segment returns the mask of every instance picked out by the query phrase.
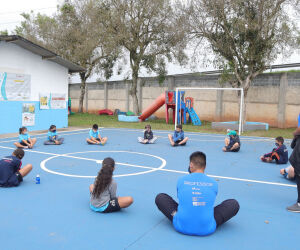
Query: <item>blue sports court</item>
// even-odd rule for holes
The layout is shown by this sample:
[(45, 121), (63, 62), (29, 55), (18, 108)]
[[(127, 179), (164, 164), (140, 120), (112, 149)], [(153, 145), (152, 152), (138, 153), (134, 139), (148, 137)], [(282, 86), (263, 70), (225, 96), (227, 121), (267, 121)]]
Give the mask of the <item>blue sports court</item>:
[[(137, 137), (143, 134), (143, 130), (103, 128), (100, 135), (109, 137), (106, 146), (86, 144), (89, 129), (75, 130), (58, 134), (65, 138), (65, 143), (59, 146), (45, 146), (46, 134), (31, 136), (39, 139), (34, 149), (27, 149), (22, 164), (33, 163), (33, 170), (18, 188), (2, 188), (0, 212), (1, 220), (0, 249), (6, 250), (17, 249), (24, 249), (29, 245), (31, 250), (70, 249), (185, 249), (299, 249), (295, 243), (298, 237), (299, 215), (287, 211), (286, 207), (296, 201), (296, 186), (294, 182), (284, 179), (278, 171), (287, 165), (280, 166), (261, 162), (259, 157), (273, 148), (274, 140), (269, 138), (241, 137), (242, 146), (239, 153), (225, 153), (221, 151), (225, 135), (190, 133), (185, 133), (190, 139), (185, 147), (171, 147), (167, 137), (168, 131), (153, 131), (155, 136), (159, 137), (156, 143), (143, 145), (137, 142)], [(236, 216), (216, 230), (214, 234), (204, 237), (187, 236), (176, 232), (170, 222), (157, 208), (154, 202), (156, 194), (163, 192), (176, 197), (176, 186), (178, 178), (186, 174), (189, 163), (189, 154), (199, 150), (207, 154), (206, 174), (211, 176), (220, 184), (216, 205), (226, 199), (234, 198), (240, 203), (240, 211)], [(105, 214), (93, 212), (89, 207), (89, 188), (101, 166), (102, 159), (108, 156), (114, 158), (117, 164), (114, 178), (118, 185), (117, 194), (121, 196), (131, 195), (134, 199), (133, 205), (117, 213)], [(13, 143), (18, 138), (2, 138), (0, 142), (1, 157), (11, 154), (14, 149)], [(41, 185), (35, 184), (35, 178), (38, 173), (41, 177)], [(287, 147), (290, 142), (286, 141)]]

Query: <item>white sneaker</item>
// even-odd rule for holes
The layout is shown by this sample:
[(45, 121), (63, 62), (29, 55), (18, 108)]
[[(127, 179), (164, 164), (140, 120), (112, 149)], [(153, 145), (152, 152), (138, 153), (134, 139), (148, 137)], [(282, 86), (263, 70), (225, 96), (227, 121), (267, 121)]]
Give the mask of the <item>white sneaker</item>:
[(295, 203), (294, 205), (287, 207), (287, 210), (291, 212), (300, 213), (300, 207), (298, 203)]

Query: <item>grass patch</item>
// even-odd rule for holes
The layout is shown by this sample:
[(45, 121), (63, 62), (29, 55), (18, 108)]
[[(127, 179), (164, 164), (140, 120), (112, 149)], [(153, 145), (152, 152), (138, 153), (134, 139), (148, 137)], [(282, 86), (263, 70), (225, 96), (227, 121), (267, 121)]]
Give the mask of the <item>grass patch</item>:
[[(153, 130), (174, 130), (174, 124), (165, 124), (165, 119), (160, 119), (143, 122), (131, 123), (123, 122), (118, 121), (117, 116), (98, 115), (94, 114), (82, 113), (75, 113), (69, 117), (69, 126), (84, 127), (91, 127), (95, 123), (102, 127), (126, 128), (137, 129), (144, 129), (145, 125), (150, 123)], [(281, 129), (277, 128), (271, 128), (267, 131), (263, 130), (251, 131), (244, 132), (243, 135), (249, 136), (270, 137), (274, 138), (278, 136), (282, 136), (285, 138), (292, 138), (292, 133), (296, 128)], [(206, 121), (202, 121), (202, 126), (196, 126), (189, 124), (184, 125), (184, 131), (191, 132), (214, 133), (222, 134), (223, 132), (225, 135), (225, 131), (215, 130), (211, 128), (211, 123)]]

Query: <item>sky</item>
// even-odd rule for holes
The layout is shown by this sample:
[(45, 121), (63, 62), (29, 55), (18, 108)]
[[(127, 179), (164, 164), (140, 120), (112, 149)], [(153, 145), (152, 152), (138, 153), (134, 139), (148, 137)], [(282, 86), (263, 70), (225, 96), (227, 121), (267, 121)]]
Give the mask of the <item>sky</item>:
[[(1, 1), (0, 16), (0, 30), (7, 30), (11, 33), (15, 28), (22, 21), (22, 17), (19, 15), (23, 12), (29, 12), (32, 10), (36, 13), (40, 13), (44, 14), (51, 15), (56, 11), (57, 5), (62, 3), (64, 0), (11, 0), (7, 1), (3, 0)], [(167, 67), (168, 74), (177, 74), (197, 72), (212, 70), (215, 68), (211, 65), (205, 67), (201, 64), (193, 67), (193, 68), (189, 65), (182, 67), (176, 64), (170, 63)], [(287, 58), (280, 55), (277, 60), (272, 64), (296, 63), (300, 63), (300, 50), (294, 52), (291, 56)], [(110, 80), (123, 80), (128, 73), (129, 69), (125, 69), (123, 74), (119, 75), (115, 74), (113, 76)], [(94, 74), (89, 81), (95, 81), (100, 77)], [(150, 76), (146, 71), (142, 71), (140, 76)], [(76, 76), (72, 78), (72, 82), (79, 82), (79, 78)], [(298, 18), (296, 22), (300, 23), (300, 18)], [(191, 49), (187, 52), (191, 55)]]

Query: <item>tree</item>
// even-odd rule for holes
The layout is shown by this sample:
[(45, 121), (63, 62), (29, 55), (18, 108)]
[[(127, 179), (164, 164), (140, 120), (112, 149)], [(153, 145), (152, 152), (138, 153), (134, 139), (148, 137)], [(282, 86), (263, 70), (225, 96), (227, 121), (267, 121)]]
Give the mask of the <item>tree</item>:
[(183, 10), (182, 14), (186, 19), (186, 24), (185, 28), (188, 29), (190, 37), (203, 44), (207, 42), (217, 57), (223, 63), (224, 69), (223, 78), (234, 87), (243, 88), (246, 97), (253, 80), (256, 76), (264, 71), (283, 49), (292, 44), (295, 27), (290, 19), (285, 5), (290, 1), (284, 0), (190, 0), (186, 6), (182, 5)]
[[(65, 58), (84, 67), (86, 71), (78, 73), (81, 79), (79, 105), (79, 112), (83, 112), (83, 104), (87, 80), (95, 72), (102, 72), (107, 79), (112, 75), (112, 67), (117, 57), (118, 51), (117, 47), (112, 39), (104, 33), (104, 30), (101, 24), (104, 16), (100, 16), (98, 10), (96, 12), (96, 2), (92, 0), (75, 0), (69, 1), (62, 5), (54, 16), (50, 16), (38, 14), (36, 15), (32, 12), (29, 14), (22, 14), (25, 20), (22, 22), (21, 26), (16, 29), (17, 33), (32, 41), (37, 43), (55, 52)], [(100, 13), (105, 14), (105, 12)]]
[(104, 10), (110, 15), (105, 21), (107, 29), (107, 33), (111, 35), (114, 39), (124, 50), (124, 54), (129, 56), (129, 60), (130, 64), (132, 81), (131, 82), (131, 94), (133, 101), (133, 111), (137, 114), (141, 111), (138, 104), (137, 89), (137, 84), (140, 71), (142, 67), (146, 68), (148, 72), (154, 72), (158, 74), (161, 81), (166, 73), (166, 61), (172, 61), (175, 57), (178, 61), (183, 62), (185, 58), (183, 51), (185, 45), (183, 35), (178, 32), (173, 24), (174, 14), (171, 4), (169, 0), (107, 0), (98, 2), (106, 7), (100, 9)]
[(8, 31), (6, 30), (0, 30), (0, 35), (8, 35)]

